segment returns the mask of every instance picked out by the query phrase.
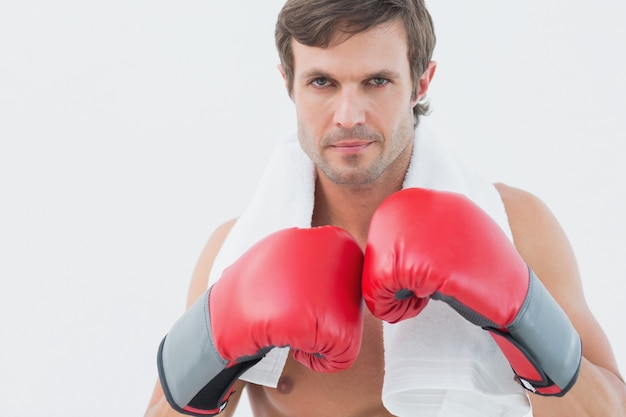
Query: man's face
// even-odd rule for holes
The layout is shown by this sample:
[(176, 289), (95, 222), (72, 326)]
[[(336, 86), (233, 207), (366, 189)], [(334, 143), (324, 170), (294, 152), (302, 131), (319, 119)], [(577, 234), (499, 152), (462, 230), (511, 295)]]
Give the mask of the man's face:
[(309, 47), (292, 40), (294, 63), (294, 79), (292, 97), (296, 106), (299, 141), (304, 150), (322, 172), (336, 184), (366, 184), (376, 180), (396, 161), (407, 163), (412, 147), (414, 132), (413, 108), (418, 101), (413, 94), (405, 30), (400, 21), (378, 26), (350, 37), (337, 39), (327, 48)]

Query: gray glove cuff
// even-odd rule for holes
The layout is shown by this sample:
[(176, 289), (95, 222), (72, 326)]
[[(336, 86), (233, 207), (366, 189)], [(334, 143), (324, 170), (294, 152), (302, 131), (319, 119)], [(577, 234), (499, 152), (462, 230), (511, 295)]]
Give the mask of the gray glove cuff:
[(521, 310), (516, 318), (506, 329), (515, 343), (535, 366), (539, 372), (544, 374), (548, 381), (527, 381), (519, 374), (521, 382), (529, 390), (542, 394), (540, 387), (555, 385), (561, 389), (555, 391), (552, 395), (562, 396), (572, 387), (577, 378), (582, 357), (582, 347), (580, 338), (566, 314), (537, 277), (529, 268), (530, 281), (528, 293)]

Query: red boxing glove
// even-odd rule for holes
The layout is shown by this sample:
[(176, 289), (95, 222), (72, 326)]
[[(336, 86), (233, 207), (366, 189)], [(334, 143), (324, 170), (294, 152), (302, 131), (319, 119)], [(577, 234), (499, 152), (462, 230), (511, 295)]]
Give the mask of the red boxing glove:
[(524, 387), (538, 394), (562, 396), (568, 391), (577, 379), (582, 354), (580, 338), (564, 312), (521, 258), (513, 245), (497, 224), (483, 211), (469, 199), (459, 194), (414, 188), (395, 193), (382, 203), (372, 218), (365, 255), (362, 288), (366, 304), (375, 316), (392, 323), (415, 316), (424, 308), (430, 298), (444, 301), (472, 323), (489, 331), (504, 354)]
[(294, 358), (315, 371), (331, 372), (347, 369), (357, 357), (360, 349), (363, 326), (363, 318), (360, 280), (362, 269), (363, 253), (354, 239), (344, 230), (330, 226), (309, 229), (286, 229), (275, 233), (258, 242), (225, 271), (222, 276), (177, 322), (164, 339), (159, 350), (158, 361), (160, 379), (167, 400), (176, 411), (196, 416), (216, 414), (224, 408), (235, 381), (242, 373), (254, 365), (273, 347), (290, 346)]

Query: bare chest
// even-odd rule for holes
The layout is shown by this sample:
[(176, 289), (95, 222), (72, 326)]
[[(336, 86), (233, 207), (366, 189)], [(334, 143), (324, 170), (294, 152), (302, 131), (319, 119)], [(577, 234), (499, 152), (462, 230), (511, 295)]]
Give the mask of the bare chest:
[(290, 357), (286, 364), (276, 389), (248, 384), (248, 394), (255, 417), (280, 417), (284, 416), (297, 417), (320, 417), (331, 416), (360, 417), (391, 416), (383, 407), (381, 400), (384, 366), (381, 322), (373, 317), (366, 311), (363, 339), (359, 356), (353, 365), (347, 370), (334, 373), (323, 373), (313, 372)]

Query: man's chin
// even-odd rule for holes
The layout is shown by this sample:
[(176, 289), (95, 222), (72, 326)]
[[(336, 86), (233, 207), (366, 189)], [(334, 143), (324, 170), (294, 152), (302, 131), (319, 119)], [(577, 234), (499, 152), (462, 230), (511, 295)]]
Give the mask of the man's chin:
[(338, 185), (344, 185), (348, 186), (352, 185), (357, 186), (361, 186), (368, 185), (373, 183), (380, 177), (381, 173), (376, 172), (364, 171), (363, 169), (355, 170), (357, 169), (340, 172), (333, 172), (325, 173), (329, 180), (334, 183)]

